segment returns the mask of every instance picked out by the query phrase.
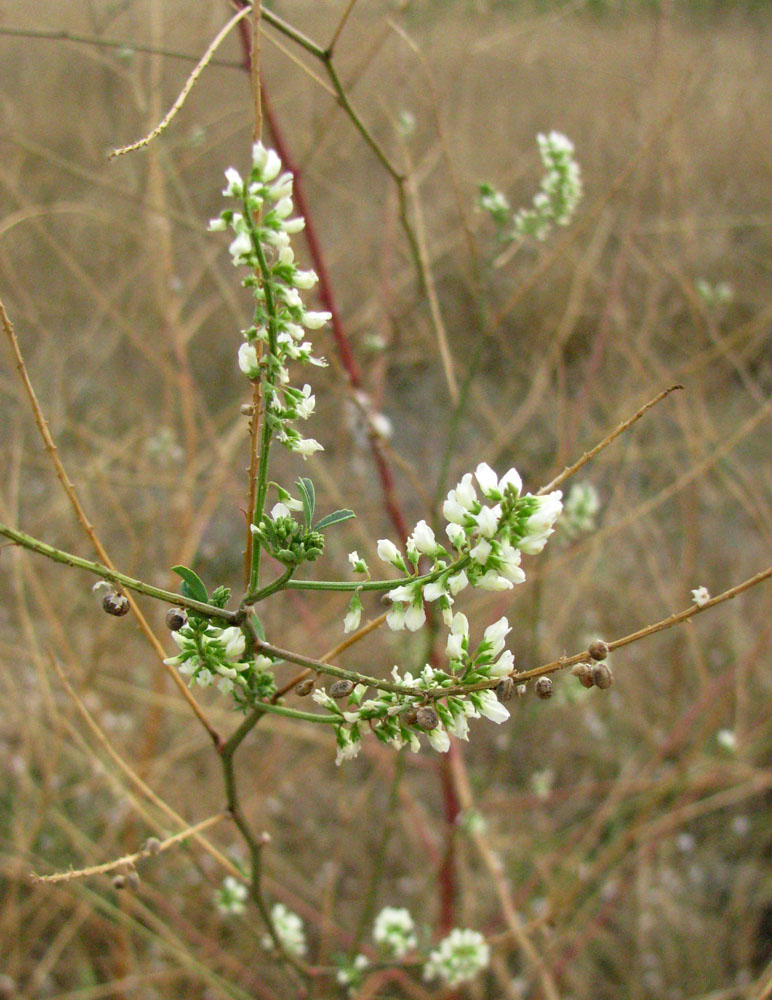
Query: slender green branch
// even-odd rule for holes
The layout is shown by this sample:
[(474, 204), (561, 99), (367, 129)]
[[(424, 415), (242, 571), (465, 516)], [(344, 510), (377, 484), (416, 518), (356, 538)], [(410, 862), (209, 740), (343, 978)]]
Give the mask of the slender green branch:
[(286, 588), (296, 567), (290, 566), (285, 569), (284, 573), (271, 583), (253, 593), (247, 593), (241, 601), (242, 608), (259, 602), (276, 592)]
[(328, 55), (326, 50), (311, 40), (301, 32), (286, 22), (272, 11), (264, 7), (262, 10), (262, 18), (273, 27), (299, 45), (316, 58), (325, 61)]
[(186, 608), (208, 618), (223, 620), (232, 624), (238, 624), (238, 612), (230, 611), (169, 591), (148, 584), (96, 562), (88, 560), (59, 549), (29, 535), (0, 523), (0, 535), (7, 537), (13, 542), (59, 563), (83, 570), (149, 597)]

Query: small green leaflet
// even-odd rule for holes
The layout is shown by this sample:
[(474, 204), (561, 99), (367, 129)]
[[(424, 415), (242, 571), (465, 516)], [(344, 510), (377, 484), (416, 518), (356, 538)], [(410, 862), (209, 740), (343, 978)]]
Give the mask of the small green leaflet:
[(295, 481), (302, 495), (302, 499), (306, 530), (311, 530), (312, 521), (315, 509), (315, 489), (312, 481), (304, 476)]
[(182, 578), (181, 591), (182, 595), (202, 603), (208, 603), (208, 594), (206, 588), (201, 580), (195, 572), (189, 568), (181, 565), (172, 566), (172, 571), (176, 573)]
[(331, 513), (323, 518), (314, 526), (314, 530), (322, 532), (328, 527), (336, 523), (342, 522), (355, 517), (355, 513), (351, 510), (347, 509), (341, 509)]

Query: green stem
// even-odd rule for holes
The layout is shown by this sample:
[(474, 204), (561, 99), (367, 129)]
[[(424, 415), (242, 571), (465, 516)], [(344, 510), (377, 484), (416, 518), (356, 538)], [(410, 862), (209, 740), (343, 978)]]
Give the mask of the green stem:
[(238, 624), (238, 612), (230, 611), (169, 591), (158, 588), (93, 561), (85, 559), (59, 549), (29, 535), (0, 523), (0, 535), (7, 537), (13, 542), (59, 563), (83, 570), (122, 586), (127, 589), (161, 601), (186, 608), (210, 619), (219, 619), (232, 624)]

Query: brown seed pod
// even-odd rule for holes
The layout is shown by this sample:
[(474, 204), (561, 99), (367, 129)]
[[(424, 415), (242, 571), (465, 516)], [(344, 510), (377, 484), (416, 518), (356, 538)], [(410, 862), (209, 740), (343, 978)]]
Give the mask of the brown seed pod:
[(511, 699), (515, 690), (515, 685), (513, 679), (510, 677), (504, 677), (499, 682), (494, 689), (497, 697), (500, 702), (505, 702)]
[(550, 698), (553, 693), (553, 685), (552, 680), (548, 677), (542, 676), (537, 679), (534, 686), (535, 694), (541, 699), (545, 700)]
[(151, 836), (146, 841), (143, 848), (143, 852), (153, 856), (155, 856), (159, 854), (161, 850), (161, 841), (156, 837)]
[(309, 677), (299, 682), (295, 688), (295, 693), (301, 697), (305, 697), (311, 693), (315, 685), (315, 678)]
[(439, 723), (439, 718), (435, 710), (429, 706), (422, 706), (416, 710), (416, 723), (421, 730), (428, 731), (438, 728)]
[(126, 878), (123, 874), (119, 874), (114, 877), (112, 881), (112, 885), (115, 890), (123, 890), (126, 886)]
[(585, 662), (581, 662), (576, 664), (572, 667), (571, 672), (585, 688), (590, 688), (594, 685), (593, 676), (593, 668), (592, 664)]
[(606, 663), (595, 663), (592, 673), (593, 684), (600, 689), (606, 689), (610, 687), (613, 682), (613, 673), (610, 666)]
[(527, 693), (527, 685), (523, 683), (517, 685), (515, 693), (518, 698), (523, 698)]
[(609, 653), (609, 645), (604, 641), (599, 639), (590, 644), (588, 651), (590, 657), (596, 661), (601, 661), (606, 659)]
[(118, 617), (124, 616), (129, 612), (130, 608), (128, 600), (124, 594), (113, 591), (108, 591), (103, 598), (102, 603), (103, 609), (107, 614)]
[(350, 695), (354, 689), (355, 686), (353, 681), (346, 679), (340, 679), (335, 681), (330, 685), (329, 692), (330, 696), (336, 699), (341, 699)]
[(187, 623), (188, 619), (186, 612), (180, 608), (172, 608), (167, 611), (165, 618), (166, 624), (170, 631), (174, 632), (178, 631)]
[(402, 721), (407, 726), (412, 726), (417, 722), (418, 710), (414, 707), (409, 707), (402, 715)]
[(133, 890), (137, 890), (140, 885), (140, 879), (139, 875), (136, 870), (132, 868), (127, 873), (126, 878), (128, 886)]
[(247, 403), (240, 405), (240, 411), (242, 415), (247, 416), (252, 416), (254, 412), (254, 407), (252, 404)]

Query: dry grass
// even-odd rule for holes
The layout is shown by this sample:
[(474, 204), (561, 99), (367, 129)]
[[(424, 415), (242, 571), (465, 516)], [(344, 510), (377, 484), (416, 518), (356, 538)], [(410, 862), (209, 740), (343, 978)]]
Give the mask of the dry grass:
[[(467, 603), (474, 629), (504, 613), (516, 624), (513, 646), (521, 668), (581, 649), (593, 635), (615, 638), (688, 605), (692, 586), (719, 592), (772, 562), (772, 483), (765, 404), (770, 392), (770, 27), (766, 21), (516, 15), (455, 5), (446, 16), (359, 4), (341, 38), (338, 60), (366, 123), (398, 161), (405, 155), (394, 123), (409, 108), (419, 124), (409, 143), (432, 269), (460, 383), (485, 336), (482, 361), (455, 437), (450, 480), (480, 460), (518, 467), (534, 489), (668, 384), (685, 385), (584, 471), (604, 500), (598, 532), (575, 544), (555, 543), (515, 593)], [(448, 769), (428, 753), (402, 762), (376, 745), (350, 766), (335, 770), (330, 735), (278, 719), (261, 723), (239, 762), (246, 811), (273, 839), (265, 859), (268, 892), (305, 918), (316, 961), (350, 949), (368, 905), (407, 905), (428, 928), (437, 926), (439, 871), (449, 843), (455, 851), (455, 924), (478, 927), (498, 941), (491, 973), (467, 989), (470, 997), (541, 997), (541, 987), (506, 931), (498, 891), (509, 894), (563, 998), (766, 997), (771, 944), (756, 932), (772, 897), (769, 863), (770, 631), (768, 583), (680, 628), (619, 651), (609, 697), (560, 677), (551, 703), (526, 698), (500, 732), (479, 723), (454, 777), (489, 823), (485, 845), (446, 824)], [(251, 127), (245, 74), (212, 67), (164, 137), (148, 150), (107, 165), (106, 151), (148, 132), (177, 94), (189, 64), (76, 44), (0, 36), (0, 289), (63, 460), (112, 559), (123, 571), (171, 588), (170, 565), (189, 561), (207, 582), (240, 585), (247, 433), (237, 405), (247, 398), (233, 356), (249, 303), (234, 285), (221, 239), (203, 234), (205, 220), (218, 212), (223, 167), (245, 164)], [(219, 761), (130, 619), (108, 620), (80, 576), (8, 546), (0, 550), (0, 760), (0, 969), (26, 998), (294, 996), (284, 973), (263, 956), (252, 921), (222, 921), (210, 901), (225, 869), (195, 843), (141, 864), (141, 889), (117, 894), (108, 878), (33, 887), (28, 875), (99, 863), (137, 849), (147, 836), (179, 829), (118, 771), (51, 669), (55, 658), (115, 750), (164, 801), (192, 824), (221, 809)], [(343, 315), (369, 393), (395, 424), (391, 455), (407, 520), (426, 516), (447, 443), (450, 399), (437, 357), (435, 333), (399, 228), (393, 185), (326, 93), (269, 44), (264, 66), (269, 96), (301, 168)], [(360, 518), (332, 537), (322, 576), (346, 575), (346, 551), (374, 557), (373, 540), (391, 531), (369, 453), (351, 419), (350, 391), (329, 340), (330, 368), (315, 380), (319, 413), (312, 431), (328, 451), (305, 467), (278, 455), (274, 477), (314, 476), (322, 510), (352, 504)], [(485, 266), (494, 251), (489, 227), (471, 208), (477, 182), (489, 179), (522, 204), (538, 180), (534, 133), (554, 127), (574, 138), (588, 189), (578, 224), (537, 251), (526, 247), (500, 272)], [(87, 557), (92, 555), (50, 470), (7, 352), (0, 370), (0, 519)], [(226, 14), (218, 5), (109, 3), (68, 6), (66, 29), (200, 53)], [(318, 656), (338, 641), (345, 601), (286, 595), (269, 602), (265, 630), (276, 643)], [(427, 651), (414, 637), (376, 634), (344, 661), (373, 673), (422, 661)], [(281, 11), (315, 39), (329, 38), (342, 4), (288, 2)], [(3, 21), (38, 29), (62, 28), (61, 4), (5, 4)], [(422, 998), (439, 994), (409, 979), (375, 980), (363, 996)], [(698, 278), (732, 283), (735, 301), (715, 313), (694, 292)], [(235, 831), (224, 821), (208, 837), (226, 855), (243, 861)], [(207, 713), (225, 732), (235, 722), (218, 699), (201, 697)], [(737, 736), (733, 754), (716, 742), (722, 728)], [(145, 608), (167, 647), (160, 607)], [(382, 354), (367, 349), (373, 333), (387, 344)], [(239, 60), (235, 38), (220, 54)]]

